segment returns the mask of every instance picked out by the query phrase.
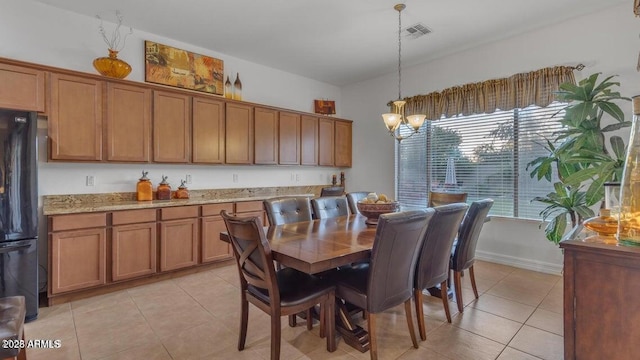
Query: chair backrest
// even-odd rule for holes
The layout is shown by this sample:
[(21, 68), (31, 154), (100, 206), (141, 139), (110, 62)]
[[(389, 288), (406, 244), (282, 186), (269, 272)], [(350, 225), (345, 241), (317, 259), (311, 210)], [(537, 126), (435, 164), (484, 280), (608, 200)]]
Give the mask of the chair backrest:
[(357, 202), (365, 198), (371, 192), (361, 191), (359, 192), (351, 192), (346, 194), (347, 199), (349, 207), (350, 210), (352, 214), (358, 214), (359, 212), (357, 208)]
[(433, 207), (445, 205), (455, 203), (462, 203), (466, 202), (467, 197), (467, 193), (453, 192), (437, 192), (429, 191), (429, 207)]
[(415, 289), (425, 289), (442, 283), (448, 276), (452, 246), (466, 211), (469, 206), (463, 203), (454, 203), (433, 208), (435, 212), (431, 221), (432, 226), (428, 227), (425, 233), (425, 238), (420, 251), (420, 255), (415, 270)]
[(345, 216), (349, 215), (348, 205), (346, 197), (342, 196), (332, 196), (328, 197), (323, 197), (311, 199), (311, 203), (313, 210), (315, 218), (320, 219), (336, 217), (341, 216)]
[(462, 271), (472, 266), (475, 260), (475, 251), (478, 239), (486, 218), (494, 202), (491, 198), (473, 202), (467, 212), (461, 225), (458, 234), (458, 241), (452, 256), (451, 268), (456, 271)]
[(297, 197), (278, 197), (264, 200), (264, 205), (270, 225), (281, 225), (295, 222), (310, 221), (312, 220), (312, 214), (310, 202), (308, 197), (299, 196)]
[(320, 197), (333, 196), (340, 196), (344, 195), (344, 187), (340, 186), (334, 186), (330, 187), (325, 187), (321, 189), (321, 192)]
[(412, 296), (414, 271), (420, 247), (424, 239), (424, 232), (428, 227), (434, 213), (433, 209), (416, 210), (385, 214), (380, 215), (371, 255), (369, 277), (367, 281), (367, 307), (370, 312), (377, 313), (398, 305), (404, 302)]
[(242, 290), (246, 290), (249, 286), (267, 290), (269, 298), (276, 304), (280, 304), (280, 295), (275, 273), (274, 264), (269, 244), (264, 234), (262, 223), (258, 217), (237, 217), (229, 215), (224, 209), (220, 214), (224, 220), (231, 243), (239, 272), (241, 285)]

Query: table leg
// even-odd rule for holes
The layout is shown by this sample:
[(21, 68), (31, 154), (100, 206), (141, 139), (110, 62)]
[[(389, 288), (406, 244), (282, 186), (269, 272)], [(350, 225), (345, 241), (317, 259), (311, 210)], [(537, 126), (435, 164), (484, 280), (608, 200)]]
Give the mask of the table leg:
[(347, 307), (342, 301), (336, 299), (336, 328), (347, 344), (353, 347), (363, 353), (369, 350), (369, 337), (367, 331), (355, 324)]

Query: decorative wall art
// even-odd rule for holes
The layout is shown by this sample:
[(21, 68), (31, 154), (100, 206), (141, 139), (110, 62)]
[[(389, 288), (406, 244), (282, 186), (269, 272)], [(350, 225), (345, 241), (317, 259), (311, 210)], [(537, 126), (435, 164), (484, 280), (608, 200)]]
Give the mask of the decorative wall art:
[(314, 100), (314, 112), (319, 114), (330, 115), (335, 114), (335, 101), (327, 100)]
[(224, 95), (224, 64), (222, 60), (194, 53), (164, 45), (150, 41), (145, 41), (145, 81), (155, 83), (199, 91), (220, 95)]

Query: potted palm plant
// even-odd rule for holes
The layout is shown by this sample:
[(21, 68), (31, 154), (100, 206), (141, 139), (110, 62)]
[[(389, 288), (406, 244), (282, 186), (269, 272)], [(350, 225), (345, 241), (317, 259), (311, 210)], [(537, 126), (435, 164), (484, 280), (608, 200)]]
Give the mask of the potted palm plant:
[[(595, 214), (590, 207), (602, 201), (604, 197), (604, 183), (609, 182), (619, 182), (622, 176), (626, 144), (618, 134), (609, 136), (607, 145), (605, 134), (630, 126), (631, 122), (624, 120), (624, 113), (615, 102), (630, 99), (621, 96), (619, 92), (613, 90), (620, 85), (609, 77), (598, 83), (599, 74), (597, 73), (582, 80), (577, 84), (567, 83), (561, 85), (556, 95), (557, 100), (568, 103), (564, 110), (554, 115), (563, 126), (561, 130), (554, 133), (554, 139), (546, 139), (543, 145), (548, 151), (547, 155), (536, 159), (527, 164), (531, 177), (535, 177), (539, 180), (554, 181), (554, 191), (542, 196), (535, 197), (532, 201), (538, 201), (548, 205), (540, 214), (543, 220), (548, 222), (545, 229), (546, 238), (556, 244), (560, 241), (569, 223), (574, 226)], [(609, 118), (614, 121), (602, 121)]]

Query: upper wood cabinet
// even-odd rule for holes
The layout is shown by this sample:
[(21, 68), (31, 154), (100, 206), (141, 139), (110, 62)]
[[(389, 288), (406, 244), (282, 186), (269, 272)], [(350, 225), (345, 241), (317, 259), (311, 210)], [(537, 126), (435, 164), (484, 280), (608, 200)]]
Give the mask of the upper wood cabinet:
[(224, 101), (217, 100), (198, 97), (193, 97), (193, 104), (192, 131), (192, 162), (199, 163), (222, 164), (225, 160), (225, 105)]
[(111, 161), (138, 162), (150, 162), (151, 132), (152, 90), (147, 88), (116, 83), (107, 83), (106, 130), (106, 160)]
[(352, 121), (335, 120), (335, 167), (352, 167)]
[(318, 165), (318, 118), (313, 116), (303, 115), (302, 114), (300, 128), (301, 126), (301, 165)]
[(225, 163), (230, 164), (253, 164), (253, 151), (254, 137), (253, 122), (253, 110), (252, 106), (235, 103), (226, 103), (226, 126), (225, 149)]
[(279, 112), (279, 164), (290, 165), (296, 165), (300, 164), (301, 150), (300, 151), (301, 139), (301, 115), (285, 112)]
[(45, 112), (45, 73), (44, 71), (5, 64), (0, 64), (0, 108), (30, 111)]
[(153, 134), (154, 149), (153, 158), (155, 162), (179, 163), (187, 163), (190, 159), (190, 96), (169, 92), (154, 91)]
[(102, 160), (102, 130), (103, 106), (102, 108), (104, 82), (88, 78), (52, 73), (51, 78), (51, 100), (49, 116), (49, 157), (54, 160), (77, 160), (98, 161)]
[(318, 130), (319, 134), (318, 138), (319, 158), (318, 164), (321, 166), (334, 166), (335, 140), (335, 136), (334, 131), (335, 127), (335, 123), (333, 119), (323, 118), (319, 118), (319, 123)]
[(254, 164), (278, 164), (278, 111), (270, 109), (255, 107), (254, 112)]

